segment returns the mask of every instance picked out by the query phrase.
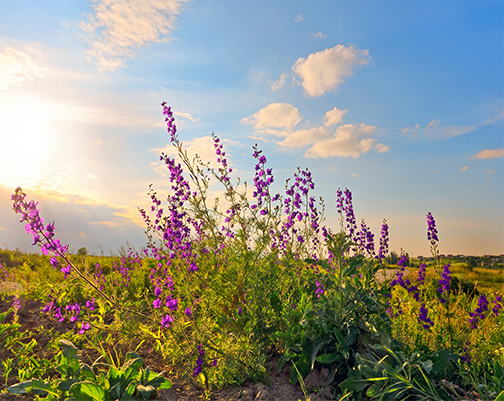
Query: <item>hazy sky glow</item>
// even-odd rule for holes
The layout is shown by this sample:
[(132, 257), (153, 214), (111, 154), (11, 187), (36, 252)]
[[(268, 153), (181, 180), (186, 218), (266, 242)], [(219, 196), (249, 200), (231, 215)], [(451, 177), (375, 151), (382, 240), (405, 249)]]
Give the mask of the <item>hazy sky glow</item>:
[[(222, 140), (236, 176), (252, 184), (254, 163), (252, 147), (257, 142), (274, 171), (276, 190), (283, 190), (285, 181), (299, 168), (310, 168), (316, 185), (314, 195), (325, 198), (327, 226), (339, 228), (335, 204), (335, 190), (347, 187), (352, 191), (357, 220), (364, 219), (378, 238), (383, 217), (389, 221), (391, 249), (398, 251), (402, 247), (412, 255), (429, 255), (425, 216), (430, 210), (438, 223), (441, 253), (504, 254), (503, 9), (502, 1), (426, 1), (418, 2), (302, 1), (94, 0), (0, 1), (0, 244), (13, 248), (32, 241), (11, 209), (10, 195), (20, 185), (31, 199), (38, 200), (45, 222), (55, 221), (57, 238), (75, 250), (85, 245), (92, 252), (116, 250), (127, 241), (138, 248), (147, 243), (138, 207), (149, 207), (149, 183), (165, 198), (169, 187), (165, 172), (158, 159), (161, 151), (172, 153), (160, 104), (164, 99), (174, 109), (179, 136), (191, 154), (198, 153), (208, 162), (213, 158), (210, 135), (213, 130)], [(214, 197), (222, 188), (212, 186)]]

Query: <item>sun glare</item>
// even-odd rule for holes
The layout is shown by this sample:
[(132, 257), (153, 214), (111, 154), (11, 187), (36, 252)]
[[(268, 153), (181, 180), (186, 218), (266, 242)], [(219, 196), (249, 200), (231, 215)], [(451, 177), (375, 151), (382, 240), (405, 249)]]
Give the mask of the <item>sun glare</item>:
[(51, 136), (48, 131), (48, 125), (46, 120), (39, 116), (34, 116), (27, 110), (12, 109), (2, 110), (0, 117), (0, 183), (8, 185), (18, 185), (29, 183), (33, 183), (40, 179), (42, 171), (48, 168), (50, 160), (51, 140)]

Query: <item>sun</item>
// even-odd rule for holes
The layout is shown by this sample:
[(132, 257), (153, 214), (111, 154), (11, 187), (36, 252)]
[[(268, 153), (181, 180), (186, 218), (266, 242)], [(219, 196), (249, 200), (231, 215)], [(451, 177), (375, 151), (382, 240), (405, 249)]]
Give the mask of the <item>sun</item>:
[(31, 115), (29, 109), (21, 109), (14, 107), (0, 111), (0, 183), (12, 185), (13, 181), (32, 182), (40, 179), (42, 171), (47, 168), (50, 161), (51, 145), (51, 136), (49, 133), (47, 121), (43, 117), (35, 115)]

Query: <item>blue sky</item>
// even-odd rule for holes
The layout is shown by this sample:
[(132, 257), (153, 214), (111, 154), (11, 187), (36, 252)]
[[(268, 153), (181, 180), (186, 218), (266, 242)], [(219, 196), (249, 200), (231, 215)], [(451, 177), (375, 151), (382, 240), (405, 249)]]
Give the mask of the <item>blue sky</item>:
[[(148, 188), (151, 182), (160, 194), (168, 194), (169, 185), (158, 160), (160, 151), (171, 151), (160, 104), (164, 99), (174, 109), (179, 135), (190, 153), (198, 153), (209, 161), (213, 158), (208, 136), (213, 131), (222, 139), (236, 176), (252, 184), (253, 172), (252, 146), (257, 143), (273, 169), (278, 191), (298, 167), (311, 169), (316, 184), (314, 195), (325, 198), (327, 226), (339, 228), (335, 204), (336, 189), (347, 187), (353, 192), (356, 219), (364, 218), (377, 237), (383, 217), (389, 221), (391, 248), (397, 251), (402, 247), (412, 255), (428, 255), (425, 214), (432, 211), (438, 225), (441, 253), (504, 254), (503, 9), (502, 1), (426, 1), (420, 2), (302, 1), (190, 1), (180, 0), (0, 1), (0, 243), (11, 248), (32, 242), (12, 210), (10, 196), (18, 185), (39, 203), (45, 221), (55, 221), (57, 235), (74, 250), (84, 246), (94, 252), (115, 251), (128, 241), (137, 248), (145, 244), (144, 226), (136, 207), (149, 207)], [(213, 186), (211, 196), (222, 196), (221, 188)]]

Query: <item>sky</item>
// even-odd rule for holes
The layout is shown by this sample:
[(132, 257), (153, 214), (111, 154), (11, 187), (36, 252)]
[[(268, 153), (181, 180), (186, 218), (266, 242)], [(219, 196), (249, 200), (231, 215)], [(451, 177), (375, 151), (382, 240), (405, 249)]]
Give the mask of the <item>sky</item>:
[[(283, 191), (285, 182), (298, 168), (311, 170), (315, 186), (313, 195), (325, 199), (325, 225), (338, 231), (339, 222), (335, 204), (337, 188), (351, 189), (357, 221), (364, 219), (378, 239), (383, 218), (388, 220), (391, 251), (403, 249), (413, 256), (430, 254), (425, 215), (430, 211), (436, 219), (442, 254), (504, 254), (504, 158), (503, 1), (328, 1), (311, 2), (290, 0), (244, 2), (216, 0), (0, 0), (0, 243), (3, 248), (37, 250), (12, 209), (11, 195), (19, 185), (36, 202), (46, 222), (55, 222), (56, 236), (73, 251), (83, 247), (96, 254), (115, 252), (127, 242), (139, 249), (146, 244), (145, 226), (137, 208), (150, 208), (149, 184), (164, 198), (171, 192), (166, 169), (159, 163), (160, 152), (175, 155), (166, 130), (161, 104), (164, 100), (174, 110), (179, 137), (188, 153), (216, 163), (210, 135), (213, 131), (223, 142), (234, 177), (252, 184), (254, 173), (253, 144), (262, 150), (275, 177), (274, 190)], [(222, 198), (222, 187), (211, 185), (210, 196)]]

